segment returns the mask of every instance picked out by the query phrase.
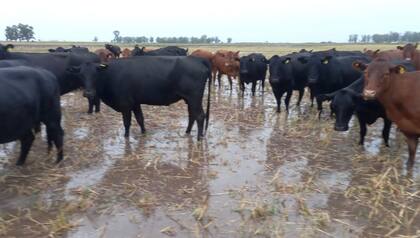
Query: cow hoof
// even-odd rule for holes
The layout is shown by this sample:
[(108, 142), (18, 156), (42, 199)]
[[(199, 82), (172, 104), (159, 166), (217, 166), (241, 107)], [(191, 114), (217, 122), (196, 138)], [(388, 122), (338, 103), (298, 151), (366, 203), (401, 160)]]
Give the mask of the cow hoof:
[(25, 162), (21, 161), (17, 161), (16, 164), (16, 166), (23, 166)]
[(390, 147), (388, 143), (385, 143), (385, 146), (389, 148)]

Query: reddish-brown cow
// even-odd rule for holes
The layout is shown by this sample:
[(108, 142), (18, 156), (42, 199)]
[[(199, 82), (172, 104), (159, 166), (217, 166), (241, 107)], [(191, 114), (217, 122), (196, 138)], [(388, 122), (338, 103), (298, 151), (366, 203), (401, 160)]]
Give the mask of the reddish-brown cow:
[(416, 70), (420, 70), (420, 51), (417, 50), (418, 43), (417, 43), (414, 45), (410, 43), (402, 47), (403, 46), (399, 46), (397, 47), (403, 55), (403, 58), (412, 62), (416, 69)]
[(124, 58), (131, 57), (131, 50), (127, 48), (125, 48), (122, 52), (122, 57)]
[(364, 49), (364, 52), (365, 54), (373, 59), (381, 59), (390, 61), (397, 60), (403, 60), (404, 58), (402, 52), (399, 50), (392, 50), (380, 51), (379, 49), (375, 51), (371, 50)]
[(112, 52), (107, 49), (99, 49), (94, 52), (94, 53), (98, 55), (100, 59), (101, 63), (105, 63), (110, 61), (110, 60), (115, 58), (115, 56)]
[(235, 52), (224, 50), (220, 50), (215, 53), (212, 63), (214, 69), (213, 74), (213, 81), (215, 81), (216, 76), (216, 72), (218, 72), (218, 76), (217, 74), (218, 80), (219, 85), (220, 87), (221, 78), (223, 74), (227, 75), (229, 82), (231, 91), (232, 89), (232, 76), (236, 79), (239, 75), (239, 61), (240, 63), (239, 55), (239, 51)]
[(365, 99), (377, 99), (384, 107), (388, 118), (394, 122), (406, 137), (409, 151), (409, 158), (406, 165), (410, 168), (413, 168), (418, 141), (420, 134), (420, 98), (417, 93), (420, 92), (420, 71), (410, 72), (406, 72), (406, 68), (401, 65), (394, 65), (388, 61), (379, 59), (374, 61), (368, 65), (358, 62), (354, 62), (352, 66), (365, 71), (365, 81), (363, 95)]

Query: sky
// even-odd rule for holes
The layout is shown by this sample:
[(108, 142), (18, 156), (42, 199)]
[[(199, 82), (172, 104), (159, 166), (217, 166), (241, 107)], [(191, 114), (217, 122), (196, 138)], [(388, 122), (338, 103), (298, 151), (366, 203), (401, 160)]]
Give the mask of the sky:
[(365, 34), (413, 31), (420, 31), (420, 0), (349, 0), (345, 1), (339, 0), (260, 0), (242, 0), (238, 1), (220, 0), (177, 0), (168, 1), (158, 0), (138, 1), (120, 0), (116, 1), (80, 0), (19, 0), (10, 2), (9, 10), (3, 9), (7, 4), (3, 3), (0, 18), (0, 40), (5, 40), (4, 29), (8, 26), (20, 23), (28, 24), (34, 27), (36, 40), (85, 41), (92, 41), (96, 35), (100, 41), (109, 41), (113, 39), (113, 30), (119, 30), (122, 36), (198, 36), (205, 34), (209, 36), (217, 36), (224, 41), (230, 36), (234, 42), (319, 42), (323, 41), (346, 42), (349, 34)]

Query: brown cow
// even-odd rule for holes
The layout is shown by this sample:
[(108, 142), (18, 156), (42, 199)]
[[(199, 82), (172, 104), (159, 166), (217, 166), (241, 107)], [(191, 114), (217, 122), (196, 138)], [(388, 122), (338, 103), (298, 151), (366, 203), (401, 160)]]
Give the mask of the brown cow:
[(403, 46), (399, 46), (396, 48), (400, 50), (400, 53), (402, 50), (403, 57), (404, 59), (412, 62), (416, 69), (416, 70), (420, 70), (420, 51), (417, 50), (418, 43), (417, 43), (414, 45), (410, 43), (402, 47)]
[(365, 54), (373, 59), (381, 59), (390, 61), (397, 60), (403, 60), (404, 58), (402, 52), (398, 50), (390, 50), (380, 51), (379, 49), (375, 51), (371, 50), (364, 49), (364, 52)]
[(236, 79), (239, 75), (239, 67), (240, 63), (239, 56), (239, 51), (235, 52), (224, 50), (220, 50), (215, 53), (212, 63), (214, 69), (213, 74), (213, 81), (215, 81), (216, 76), (216, 72), (218, 72), (217, 76), (218, 78), (219, 87), (220, 87), (221, 79), (222, 75), (224, 74), (228, 76), (228, 78), (230, 86), (230, 90), (232, 90), (232, 76)]
[(365, 71), (365, 79), (363, 95), (365, 99), (377, 99), (384, 107), (388, 118), (395, 123), (407, 139), (409, 154), (409, 158), (407, 162), (407, 168), (413, 168), (418, 140), (420, 133), (420, 98), (417, 93), (420, 92), (420, 71), (410, 72), (406, 72), (406, 68), (402, 65), (394, 65), (388, 61), (379, 59), (374, 61), (367, 66), (361, 62), (354, 62), (352, 66)]
[(127, 48), (125, 48), (122, 52), (122, 57), (124, 58), (131, 57), (131, 50)]
[(100, 59), (101, 63), (105, 63), (110, 61), (110, 60), (115, 58), (115, 56), (112, 52), (107, 49), (99, 49), (94, 52), (94, 53), (98, 55)]
[(200, 49), (198, 49), (194, 51), (189, 55), (193, 56), (207, 59), (207, 61), (208, 59), (211, 63), (215, 54), (209, 51), (204, 50)]

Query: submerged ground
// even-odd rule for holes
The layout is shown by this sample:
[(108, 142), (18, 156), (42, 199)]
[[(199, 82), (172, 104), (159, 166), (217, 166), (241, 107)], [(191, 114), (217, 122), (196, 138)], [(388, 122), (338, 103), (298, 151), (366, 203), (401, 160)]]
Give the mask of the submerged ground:
[(25, 166), (21, 168), (14, 166), (20, 146), (15, 143), (0, 145), (0, 236), (5, 237), (194, 237), (385, 237), (420, 237), (420, 160), (411, 171), (405, 170), (407, 151), (403, 136), (393, 126), (389, 148), (384, 147), (381, 137), (382, 120), (369, 127), (365, 146), (358, 146), (358, 124), (354, 119), (349, 132), (340, 133), (332, 130), (332, 122), (326, 110), (320, 121), (306, 98), (300, 108), (293, 106), (289, 115), (275, 113), (275, 101), (271, 91), (251, 97), (249, 90), (243, 98), (237, 93), (237, 84), (230, 93), (226, 80), (221, 88), (213, 87), (210, 127), (203, 142), (196, 142), (196, 127), (190, 137), (184, 134), (187, 123), (187, 109), (183, 101), (168, 107), (143, 106), (148, 133), (143, 136), (134, 120), (130, 140), (124, 140), (121, 116), (104, 105), (100, 114), (87, 115), (87, 102), (78, 91), (62, 97), (63, 121), (65, 132), (65, 159), (59, 166), (54, 164), (54, 154), (47, 155), (45, 135), (38, 135)]

